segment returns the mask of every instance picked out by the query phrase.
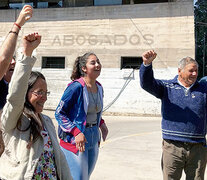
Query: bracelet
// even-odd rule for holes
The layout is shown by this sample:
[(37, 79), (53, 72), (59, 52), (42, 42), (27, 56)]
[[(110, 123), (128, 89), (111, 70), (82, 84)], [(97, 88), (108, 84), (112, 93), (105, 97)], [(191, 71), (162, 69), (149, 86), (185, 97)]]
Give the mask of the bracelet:
[(15, 22), (14, 25), (16, 25), (21, 31), (21, 26)]
[(18, 37), (18, 33), (15, 31), (9, 31), (9, 33), (13, 33), (17, 35)]

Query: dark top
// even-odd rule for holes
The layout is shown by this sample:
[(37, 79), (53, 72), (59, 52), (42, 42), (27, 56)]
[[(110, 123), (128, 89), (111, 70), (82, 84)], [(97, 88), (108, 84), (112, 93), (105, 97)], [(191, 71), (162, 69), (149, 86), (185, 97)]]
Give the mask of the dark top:
[(2, 79), (1, 81), (0, 79), (0, 109), (2, 109), (6, 102), (6, 97), (8, 93), (8, 83), (5, 82), (3, 78)]

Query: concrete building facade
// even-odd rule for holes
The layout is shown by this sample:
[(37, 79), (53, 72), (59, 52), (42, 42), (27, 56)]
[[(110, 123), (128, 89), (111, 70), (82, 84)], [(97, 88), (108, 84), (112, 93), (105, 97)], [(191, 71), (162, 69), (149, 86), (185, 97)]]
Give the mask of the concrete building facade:
[[(91, 51), (97, 54), (102, 64), (102, 73), (98, 79), (102, 84), (104, 88), (104, 106), (106, 107), (115, 101), (105, 112), (107, 114), (121, 114), (128, 115), (132, 114), (143, 115), (160, 115), (160, 101), (149, 94), (142, 90), (139, 84), (139, 69), (125, 68), (121, 59), (127, 57), (137, 58), (133, 59), (139, 61), (143, 52), (149, 49), (153, 49), (157, 52), (158, 56), (153, 64), (155, 77), (163, 79), (169, 79), (174, 77), (177, 73), (177, 62), (182, 58), (188, 56), (194, 57), (195, 52), (194, 31), (194, 10), (192, 0), (179, 0), (174, 2), (125, 5), (80, 7), (62, 8), (36, 9), (35, 8), (33, 18), (22, 28), (19, 39), (25, 34), (33, 32), (37, 32), (42, 35), (42, 43), (35, 52), (38, 59), (35, 65), (34, 69), (42, 72), (47, 77), (48, 88), (51, 93), (45, 106), (46, 109), (55, 109), (62, 95), (64, 90), (69, 82), (73, 64), (77, 56), (82, 55), (86, 52)], [(14, 22), (19, 10), (0, 10), (0, 40), (2, 41)], [(51, 57), (62, 58), (64, 66), (60, 68), (44, 68), (43, 58), (47, 61)], [(19, 43), (17, 49), (22, 46)]]

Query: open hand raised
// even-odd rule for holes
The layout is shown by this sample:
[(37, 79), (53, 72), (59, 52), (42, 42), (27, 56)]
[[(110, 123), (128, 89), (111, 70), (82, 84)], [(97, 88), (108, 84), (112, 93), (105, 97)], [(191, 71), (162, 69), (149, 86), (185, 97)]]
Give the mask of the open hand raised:
[(25, 5), (21, 11), (16, 21), (16, 22), (19, 26), (23, 26), (25, 23), (27, 21), (31, 18), (33, 13), (33, 9), (32, 6), (28, 5)]

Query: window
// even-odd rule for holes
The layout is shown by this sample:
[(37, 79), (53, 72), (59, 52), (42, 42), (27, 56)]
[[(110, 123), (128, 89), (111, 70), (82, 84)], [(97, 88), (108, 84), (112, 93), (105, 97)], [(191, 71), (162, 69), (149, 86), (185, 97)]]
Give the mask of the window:
[(63, 2), (63, 6), (66, 7), (80, 7), (89, 6), (93, 6), (94, 4), (93, 0), (63, 0), (65, 1), (61, 1)]
[(29, 5), (33, 6), (33, 3), (24, 3), (26, 4), (20, 3), (10, 3), (9, 6), (11, 9), (22, 9), (24, 5)]
[(142, 62), (142, 57), (132, 57), (128, 56), (130, 57), (121, 57), (121, 68), (119, 69), (139, 69), (143, 61)]
[(94, 0), (94, 6), (98, 6), (109, 5), (121, 5), (122, 4), (122, 0)]
[(0, 8), (3, 9), (8, 9), (9, 8), (8, 4), (8, 0), (1, 0), (0, 3)]
[(42, 57), (42, 68), (59, 68), (64, 69), (65, 67), (65, 57)]
[(155, 3), (168, 2), (172, 2), (172, 0), (122, 0), (123, 4), (135, 4), (150, 3)]
[[(9, 7), (12, 9), (22, 9), (25, 4), (28, 4), (35, 8), (55, 8), (62, 7), (62, 1), (60, 0), (33, 0), (32, 2), (28, 1), (24, 2), (26, 1), (20, 0), (11, 0), (9, 1), (7, 0), (7, 6), (9, 3)], [(1, 4), (0, 2), (0, 7), (4, 7)]]

